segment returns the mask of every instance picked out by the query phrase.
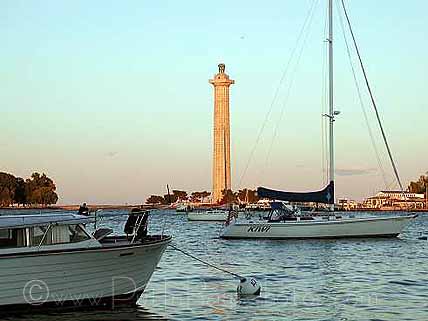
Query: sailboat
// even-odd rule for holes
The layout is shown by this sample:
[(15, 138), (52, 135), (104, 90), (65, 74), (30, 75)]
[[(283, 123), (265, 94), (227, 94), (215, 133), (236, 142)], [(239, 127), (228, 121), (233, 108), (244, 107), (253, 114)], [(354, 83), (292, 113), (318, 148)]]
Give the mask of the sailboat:
[[(327, 40), (329, 52), (329, 113), (325, 115), (329, 121), (329, 184), (323, 190), (303, 193), (279, 191), (262, 187), (258, 187), (258, 197), (280, 201), (297, 202), (311, 202), (328, 204), (330, 208), (328, 215), (318, 216), (304, 215), (298, 210), (291, 209), (282, 202), (273, 202), (270, 214), (258, 221), (242, 221), (236, 216), (230, 215), (220, 236), (227, 239), (242, 238), (287, 239), (292, 238), (339, 238), (362, 237), (395, 237), (399, 235), (412, 219), (418, 215), (402, 215), (375, 217), (359, 217), (353, 216), (345, 217), (334, 212), (334, 181), (334, 133), (333, 129), (335, 118), (340, 112), (334, 110), (333, 103), (334, 94), (333, 89), (333, 0), (328, 0), (328, 21), (329, 35)], [(373, 105), (393, 169), (402, 190), (402, 186), (377, 110), (355, 39), (351, 28), (351, 33)], [(350, 22), (343, 1), (342, 3), (349, 26)]]

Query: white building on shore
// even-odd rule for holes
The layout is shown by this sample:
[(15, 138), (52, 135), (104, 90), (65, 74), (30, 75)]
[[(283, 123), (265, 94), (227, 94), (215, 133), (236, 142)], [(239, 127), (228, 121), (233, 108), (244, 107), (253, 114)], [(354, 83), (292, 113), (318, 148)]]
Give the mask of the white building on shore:
[(375, 196), (367, 198), (364, 202), (364, 207), (371, 209), (423, 209), (427, 207), (427, 201), (424, 194), (412, 193), (408, 192), (396, 191), (379, 191)]

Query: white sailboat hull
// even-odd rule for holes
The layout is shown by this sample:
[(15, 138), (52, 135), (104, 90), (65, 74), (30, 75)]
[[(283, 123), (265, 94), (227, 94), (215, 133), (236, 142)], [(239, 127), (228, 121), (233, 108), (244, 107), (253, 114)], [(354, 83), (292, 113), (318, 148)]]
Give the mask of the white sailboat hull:
[(4, 311), (23, 307), (28, 308), (46, 306), (52, 307), (90, 305), (109, 305), (122, 304), (120, 300), (135, 303), (146, 287), (165, 249), (170, 241), (170, 237), (163, 240), (147, 244), (72, 250), (40, 252), (21, 254), (7, 255), (0, 257), (0, 309)]
[(276, 239), (298, 239), (321, 238), (340, 238), (363, 237), (394, 237), (400, 234), (406, 226), (416, 215), (408, 216), (384, 217), (357, 218), (326, 220), (279, 222), (253, 222), (243, 223), (235, 222), (224, 228), (221, 237), (231, 239), (235, 238)]

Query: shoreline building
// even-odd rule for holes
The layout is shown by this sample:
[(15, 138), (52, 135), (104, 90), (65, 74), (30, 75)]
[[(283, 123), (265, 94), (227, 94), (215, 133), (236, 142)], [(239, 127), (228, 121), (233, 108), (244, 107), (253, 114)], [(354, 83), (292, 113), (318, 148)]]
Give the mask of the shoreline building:
[(229, 89), (230, 85), (234, 84), (234, 80), (229, 79), (229, 77), (225, 72), (225, 64), (218, 64), (219, 72), (208, 82), (214, 86), (214, 121), (213, 144), (213, 159), (212, 178), (213, 182), (212, 201), (214, 203), (221, 202), (223, 190), (231, 190), (231, 171), (230, 148), (230, 123), (229, 100)]
[(427, 205), (428, 201), (426, 198), (425, 194), (420, 194), (408, 192), (394, 191), (380, 191), (374, 196), (368, 198), (364, 200), (363, 206), (367, 209), (382, 209), (386, 210), (407, 209), (427, 209)]

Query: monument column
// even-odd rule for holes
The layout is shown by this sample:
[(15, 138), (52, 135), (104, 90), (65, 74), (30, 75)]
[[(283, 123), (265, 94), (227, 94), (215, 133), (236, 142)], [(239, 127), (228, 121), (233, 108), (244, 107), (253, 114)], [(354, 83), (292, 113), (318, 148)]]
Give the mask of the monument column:
[(214, 203), (218, 203), (222, 198), (222, 192), (226, 189), (231, 189), (231, 175), (230, 152), (230, 124), (229, 101), (229, 86), (234, 83), (225, 72), (225, 64), (218, 64), (219, 72), (208, 82), (214, 86), (214, 130), (213, 137), (214, 141), (213, 146), (213, 182), (212, 199)]

